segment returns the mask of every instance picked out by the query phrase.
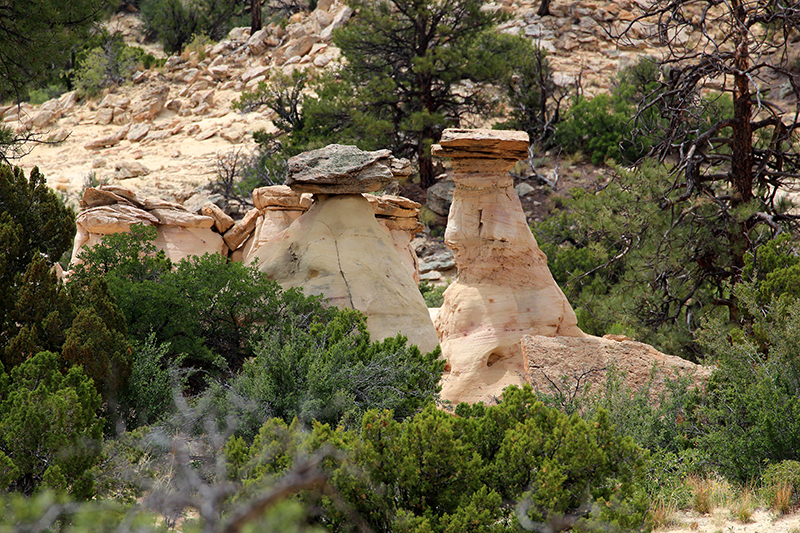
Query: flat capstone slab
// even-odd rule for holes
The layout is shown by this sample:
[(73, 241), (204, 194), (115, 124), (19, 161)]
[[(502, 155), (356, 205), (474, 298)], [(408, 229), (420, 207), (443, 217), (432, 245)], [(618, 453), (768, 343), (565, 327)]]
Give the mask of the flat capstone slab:
[(320, 149), (302, 153), (289, 159), (286, 184), (295, 191), (319, 194), (355, 194), (378, 191), (392, 183), (395, 179), (391, 169), (392, 156), (390, 150), (364, 151), (354, 146), (333, 144)]

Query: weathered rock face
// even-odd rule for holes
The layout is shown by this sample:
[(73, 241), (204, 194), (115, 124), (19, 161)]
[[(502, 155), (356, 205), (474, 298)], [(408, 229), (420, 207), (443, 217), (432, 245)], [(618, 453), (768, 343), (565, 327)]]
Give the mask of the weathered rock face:
[(540, 250), (529, 228), (512, 180), (506, 173), (516, 161), (527, 156), (528, 138), (523, 132), (483, 130), (445, 130), (440, 145), (434, 147), (433, 154), (451, 158), (455, 188), (445, 236), (445, 244), (453, 250), (459, 278), (444, 292), (444, 302), (435, 321), (447, 367), (443, 379), (442, 397), (454, 402), (467, 401), (499, 394), (505, 386), (524, 383), (525, 367), (519, 345), (522, 335), (570, 336), (582, 337), (574, 312), (549, 271), (544, 253)]
[(311, 194), (296, 192), (284, 185), (256, 188), (252, 193), (253, 202), (259, 214), (252, 232), (242, 246), (232, 254), (232, 260), (240, 260), (249, 265), (254, 258), (254, 254), (259, 248), (276, 240), (291, 223), (308, 210), (312, 203)]
[(551, 381), (560, 384), (561, 377), (566, 377), (572, 384), (579, 378), (593, 389), (605, 383), (608, 371), (612, 366), (626, 374), (625, 382), (627, 386), (636, 389), (648, 384), (654, 365), (661, 373), (652, 385), (655, 394), (663, 389), (663, 379), (692, 374), (697, 384), (707, 381), (711, 373), (711, 368), (695, 364), (680, 358), (662, 353), (651, 346), (625, 338), (617, 340), (609, 336), (601, 338), (592, 336), (576, 337), (550, 337), (538, 335), (526, 335), (522, 337), (521, 346), (525, 372), (534, 388), (547, 393), (551, 392)]
[[(304, 164), (290, 164), (290, 177), (287, 181), (294, 190), (308, 191), (310, 182), (316, 194), (311, 208), (295, 220), (284, 230), (254, 250), (245, 260), (249, 262), (255, 259), (259, 269), (285, 287), (301, 287), (306, 294), (324, 295), (330, 303), (339, 307), (356, 309), (366, 314), (368, 329), (373, 339), (378, 340), (402, 333), (423, 351), (431, 351), (438, 343), (436, 333), (414, 277), (399, 255), (389, 234), (375, 218), (376, 209), (385, 214), (387, 219), (410, 220), (416, 228), (418, 218), (396, 215), (414, 210), (403, 207), (403, 200), (386, 201), (374, 200), (376, 208), (361, 194), (392, 177), (389, 151), (363, 152), (355, 148), (334, 145), (299, 158)], [(341, 194), (329, 194), (343, 190), (354, 192)]]
[(324, 295), (330, 303), (339, 307), (356, 309), (366, 314), (368, 328), (373, 339), (377, 340), (403, 333), (423, 351), (430, 351), (439, 343), (423, 299), (411, 274), (400, 258), (391, 239), (378, 223), (367, 200), (360, 194), (322, 196), (284, 231), (279, 241), (261, 247), (253, 254), (259, 269), (285, 287), (293, 286), (302, 287), (306, 294)]
[(391, 168), (392, 157), (390, 150), (380, 150), (372, 152), (365, 152), (354, 146), (339, 145), (333, 144), (321, 149), (306, 152), (290, 158), (288, 165), (288, 175), (286, 184), (296, 191), (327, 194), (356, 194), (378, 191), (393, 182), (394, 178)]
[(416, 233), (423, 230), (424, 226), (420, 221), (420, 204), (404, 197), (389, 195), (379, 196), (365, 195), (373, 210), (377, 220), (390, 237), (403, 263), (412, 275), (414, 281), (418, 284), (420, 280), (419, 261), (411, 243)]
[(163, 249), (169, 259), (176, 263), (187, 256), (200, 256), (206, 253), (227, 255), (228, 251), (220, 234), (212, 231), (216, 219), (211, 217), (189, 213), (182, 205), (151, 199), (140, 199), (131, 191), (121, 186), (101, 186), (97, 188), (87, 188), (81, 202), (84, 209), (77, 217), (77, 231), (70, 264), (78, 263), (81, 250), (95, 245), (102, 241), (103, 235), (129, 231), (132, 224), (143, 224), (156, 226), (158, 234), (154, 244), (159, 249)]

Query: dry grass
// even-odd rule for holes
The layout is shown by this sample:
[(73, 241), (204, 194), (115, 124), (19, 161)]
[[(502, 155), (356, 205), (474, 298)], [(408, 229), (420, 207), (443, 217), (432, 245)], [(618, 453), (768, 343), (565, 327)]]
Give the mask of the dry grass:
[(787, 480), (782, 480), (777, 485), (771, 502), (771, 508), (779, 515), (783, 515), (789, 513), (792, 509), (792, 504), (793, 486), (791, 482)]
[(733, 498), (733, 489), (729, 482), (720, 477), (702, 477), (692, 476), (688, 480), (693, 492), (692, 503), (692, 508), (697, 512), (701, 514), (709, 514), (714, 508), (728, 506)]
[(757, 506), (757, 502), (753, 490), (749, 487), (744, 487), (737, 498), (731, 503), (731, 511), (735, 519), (742, 524), (746, 524), (752, 522), (752, 518)]
[(653, 529), (662, 529), (678, 525), (678, 521), (676, 519), (678, 509), (674, 502), (657, 501), (650, 510), (650, 516), (652, 521)]

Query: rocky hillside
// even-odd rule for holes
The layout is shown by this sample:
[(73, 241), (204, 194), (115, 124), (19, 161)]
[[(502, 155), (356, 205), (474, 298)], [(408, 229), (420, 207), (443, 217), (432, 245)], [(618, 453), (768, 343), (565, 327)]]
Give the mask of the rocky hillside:
[[(288, 74), (297, 69), (321, 70), (334, 63), (340, 53), (331, 42), (331, 31), (346, 22), (353, 11), (336, 0), (321, 0), (315, 12), (295, 14), (285, 28), (273, 25), (251, 36), (248, 28), (235, 28), (224, 41), (207, 47), (204, 54), (188, 53), (168, 58), (164, 67), (135, 73), (132, 83), (108, 91), (96, 100), (78, 101), (73, 92), (39, 106), (0, 107), (0, 118), (8, 127), (39, 132), (51, 143), (38, 145), (20, 163), (26, 170), (38, 165), (46, 175), (50, 185), (75, 203), (87, 183), (121, 184), (142, 194), (181, 202), (193, 211), (210, 197), (206, 186), (216, 178), (220, 161), (231, 154), (246, 156), (254, 149), (251, 133), (257, 129), (274, 130), (268, 109), (244, 114), (231, 110), (231, 104), (245, 89), (252, 89), (274, 69)], [(636, 49), (620, 50), (604, 29), (604, 25), (620, 24), (633, 18), (631, 3), (582, 0), (577, 2), (553, 1), (549, 18), (536, 16), (537, 2), (526, 0), (504, 0), (486, 7), (509, 12), (513, 17), (501, 27), (503, 31), (527, 36), (548, 50), (558, 83), (568, 87), (578, 82), (589, 93), (607, 89), (618, 69), (649, 51), (642, 40)], [(140, 24), (134, 15), (119, 15), (108, 24), (125, 33), (129, 41), (142, 41)]]

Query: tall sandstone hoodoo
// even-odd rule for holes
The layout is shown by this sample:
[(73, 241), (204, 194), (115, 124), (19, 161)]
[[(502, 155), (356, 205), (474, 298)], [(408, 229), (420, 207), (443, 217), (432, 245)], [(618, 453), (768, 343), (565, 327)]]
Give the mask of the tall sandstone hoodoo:
[(290, 159), (287, 183), (294, 191), (313, 193), (314, 201), (309, 209), (290, 224), (280, 235), (256, 249), (246, 260), (255, 260), (259, 269), (285, 287), (301, 287), (306, 294), (324, 295), (330, 303), (339, 307), (356, 309), (366, 314), (368, 329), (373, 339), (378, 340), (402, 333), (423, 351), (431, 351), (439, 342), (425, 304), (411, 271), (399, 254), (391, 237), (378, 221), (373, 207), (363, 194), (377, 191), (394, 182), (391, 153), (387, 150), (365, 152), (351, 146), (331, 145), (322, 149), (304, 153)]
[(451, 160), (455, 187), (444, 242), (453, 251), (459, 278), (444, 292), (444, 302), (435, 320), (435, 325), (447, 363), (442, 382), (442, 397), (455, 402), (488, 401), (508, 385), (525, 383), (526, 366), (520, 348), (522, 335), (583, 337), (572, 308), (550, 273), (545, 255), (539, 248), (528, 224), (508, 171), (515, 162), (528, 156), (528, 136), (525, 132), (507, 131), (450, 129), (444, 131), (439, 145), (434, 145), (432, 154)]

